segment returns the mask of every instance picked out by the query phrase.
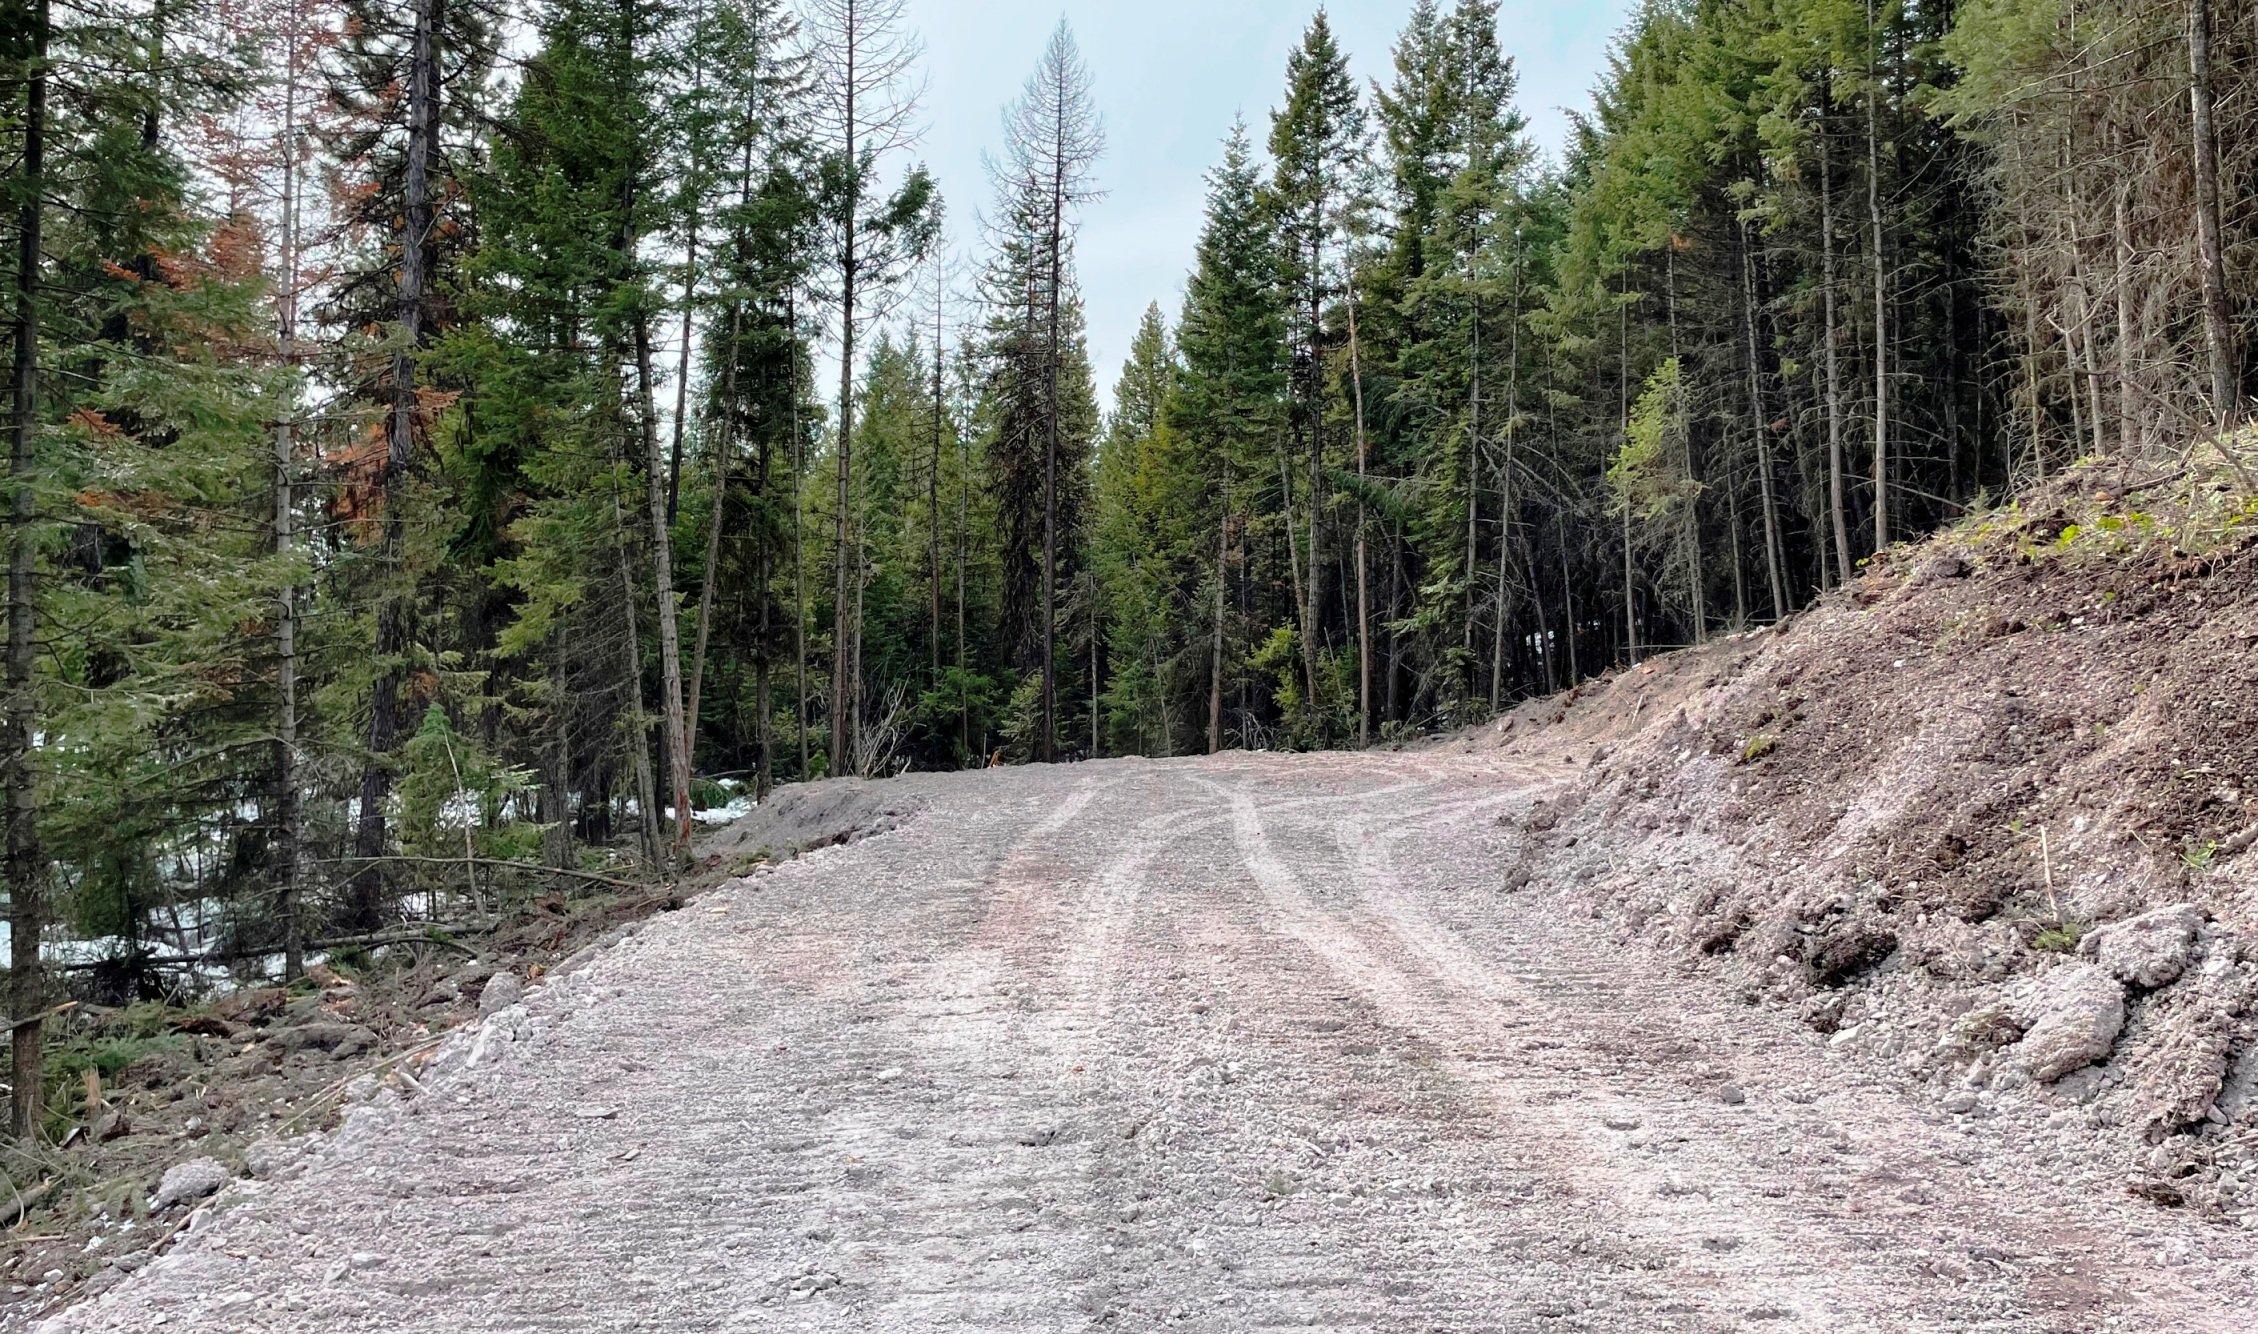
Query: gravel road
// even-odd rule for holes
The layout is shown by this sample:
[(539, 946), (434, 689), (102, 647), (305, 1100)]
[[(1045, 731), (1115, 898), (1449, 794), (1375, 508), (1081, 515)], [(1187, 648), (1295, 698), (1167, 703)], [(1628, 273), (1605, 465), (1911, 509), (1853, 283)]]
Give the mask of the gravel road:
[(453, 1041), (405, 1100), (382, 1092), (300, 1165), (227, 1191), (165, 1257), (43, 1328), (60, 1331), (1450, 1330), (2246, 1330), (2250, 1238), (2129, 1199), (2096, 1199), (2050, 1183), (2003, 1126), (1941, 1122), (1777, 1011), (1743, 1005), (1569, 914), (1547, 886), (1500, 892), (1510, 814), (1556, 782), (1544, 760), (1430, 753), (1111, 762), (907, 780), (929, 805), (900, 830), (812, 855), (695, 900)]

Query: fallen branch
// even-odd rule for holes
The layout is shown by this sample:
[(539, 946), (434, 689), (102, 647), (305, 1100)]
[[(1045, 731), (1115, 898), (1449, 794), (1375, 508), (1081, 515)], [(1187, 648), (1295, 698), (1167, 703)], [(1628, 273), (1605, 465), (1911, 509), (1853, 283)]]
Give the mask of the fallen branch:
[(61, 1177), (50, 1177), (31, 1190), (28, 1194), (19, 1189), (13, 1189), (13, 1199), (5, 1209), (0, 1211), (0, 1227), (12, 1227), (24, 1219), (61, 1184)]
[(38, 1024), (78, 1006), (81, 1002), (70, 999), (28, 1018), (8, 1023), (0, 1032), (11, 1033), (27, 1026)]
[(386, 1056), (367, 1069), (357, 1070), (335, 1081), (312, 1096), (303, 1108), (277, 1125), (272, 1133), (278, 1136), (286, 1133), (299, 1122), (327, 1105), (363, 1074), (379, 1074), (388, 1071), (407, 1059), (435, 1048), (459, 1030), (449, 1029), (412, 1046)]
[(648, 889), (651, 882), (629, 880), (576, 869), (546, 866), (541, 864), (496, 858), (444, 858), (395, 854), (375, 857), (343, 857), (328, 860), (328, 864), (342, 864), (367, 865), (379, 863), (398, 863), (435, 865), (453, 867), (466, 864), (572, 878), (624, 889)]
[[(500, 918), (492, 921), (452, 923), (425, 923), (379, 932), (332, 938), (308, 943), (305, 948), (312, 951), (378, 947), (397, 944), (428, 943), (460, 950), (476, 959), (479, 951), (448, 937), (488, 933), (501, 926)], [(120, 963), (131, 963), (147, 969), (229, 963), (281, 952), (277, 948), (239, 947), (193, 954), (145, 957), (137, 961), (126, 959), (85, 961), (53, 966), (59, 971), (82, 971)]]

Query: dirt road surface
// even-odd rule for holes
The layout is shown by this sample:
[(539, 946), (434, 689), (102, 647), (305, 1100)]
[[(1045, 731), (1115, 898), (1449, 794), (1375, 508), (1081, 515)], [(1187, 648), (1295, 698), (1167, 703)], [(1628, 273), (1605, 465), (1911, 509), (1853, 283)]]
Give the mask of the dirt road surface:
[(2250, 1237), (2142, 1203), (2057, 1188), (2000, 1124), (1943, 1122), (1776, 1011), (1743, 1005), (1567, 912), (1546, 886), (1500, 891), (1510, 814), (1558, 781), (1542, 761), (1480, 755), (1390, 754), (1111, 762), (917, 780), (930, 808), (896, 832), (823, 851), (696, 900), (457, 1039), (403, 1102), (382, 1093), (297, 1169), (231, 1187), (165, 1257), (44, 1329), (94, 1331), (1790, 1330), (2246, 1330)]

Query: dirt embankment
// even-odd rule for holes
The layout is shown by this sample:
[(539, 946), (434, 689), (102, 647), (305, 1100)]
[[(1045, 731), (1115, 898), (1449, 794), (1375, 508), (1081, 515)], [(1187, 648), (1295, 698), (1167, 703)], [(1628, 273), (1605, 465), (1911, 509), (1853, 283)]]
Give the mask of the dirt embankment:
[(1665, 658), (1518, 711), (1495, 729), (1505, 746), (1567, 752), (1583, 766), (1579, 779), (1532, 815), (1528, 849), (1507, 887), (1538, 877), (1577, 884), (1597, 916), (1737, 985), (1746, 999), (1791, 1004), (1846, 1057), (1862, 1058), (1934, 1100), (1940, 1116), (2031, 1118), (2058, 1133), (2063, 1172), (2258, 1225), (2258, 765), (2258, 503), (2202, 477), (2128, 475), (2113, 468), (2069, 475), (2036, 497), (1876, 562), (1863, 577), (1784, 626)]

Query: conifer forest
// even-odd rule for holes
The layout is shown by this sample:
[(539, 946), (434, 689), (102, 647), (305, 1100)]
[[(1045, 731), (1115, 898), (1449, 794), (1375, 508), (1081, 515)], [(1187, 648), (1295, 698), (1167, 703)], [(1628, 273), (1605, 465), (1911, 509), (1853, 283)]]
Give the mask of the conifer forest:
[(1786, 619), (1876, 555), (2097, 456), (2165, 457), (2236, 426), (2258, 386), (2258, 9), (2230, 0), (1640, 0), (1560, 154), (1539, 151), (1518, 102), (1515, 35), (1492, 0), (1410, 0), (1386, 62), (1353, 66), (1320, 8), (1291, 48), (1248, 55), (1276, 74), (1269, 102), (1214, 127), (1195, 257), (1179, 291), (1156, 291), (1121, 365), (1092, 364), (1079, 224), (1107, 187), (1108, 124), (1136, 114), (1136, 90), (1099, 88), (1063, 18), (1033, 68), (1003, 83), (986, 179), (937, 179), (920, 158), (921, 41), (897, 0), (0, 0), (0, 241), (8, 258), (7, 641), (0, 719), (15, 1130), (34, 1134), (44, 1113), (42, 1023), (81, 997), (119, 1003), (246, 960), (291, 979), (310, 959), (594, 884), (655, 884), (689, 860), (696, 814), (806, 780), (1114, 757), (1375, 747), (1462, 727), (1657, 654)]

